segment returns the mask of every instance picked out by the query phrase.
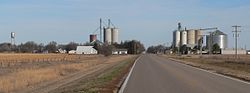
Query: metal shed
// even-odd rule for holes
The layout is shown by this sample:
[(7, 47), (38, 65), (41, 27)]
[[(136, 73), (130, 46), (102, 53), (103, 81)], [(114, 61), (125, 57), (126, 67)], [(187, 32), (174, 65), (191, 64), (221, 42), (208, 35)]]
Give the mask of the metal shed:
[(98, 54), (97, 50), (92, 47), (94, 46), (77, 46), (76, 54)]

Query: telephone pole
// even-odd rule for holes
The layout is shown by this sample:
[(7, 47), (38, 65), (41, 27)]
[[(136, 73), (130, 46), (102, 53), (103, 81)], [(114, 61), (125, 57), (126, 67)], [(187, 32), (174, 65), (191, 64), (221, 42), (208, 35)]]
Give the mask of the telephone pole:
[(102, 43), (102, 28), (103, 30), (102, 25), (102, 19), (100, 17), (100, 28), (99, 26), (100, 34), (100, 40)]
[(233, 36), (235, 39), (235, 59), (237, 62), (238, 56), (238, 42), (239, 32), (242, 32), (240, 31), (239, 30), (239, 29), (241, 26), (236, 25), (231, 27), (235, 28), (234, 29), (234, 31), (231, 31), (234, 33)]
[(212, 39), (213, 37), (212, 32), (208, 32), (209, 34), (209, 39), (208, 37), (209, 41), (208, 43), (209, 45), (208, 44), (209, 51), (209, 55), (213, 54), (212, 53), (212, 42), (213, 44)]

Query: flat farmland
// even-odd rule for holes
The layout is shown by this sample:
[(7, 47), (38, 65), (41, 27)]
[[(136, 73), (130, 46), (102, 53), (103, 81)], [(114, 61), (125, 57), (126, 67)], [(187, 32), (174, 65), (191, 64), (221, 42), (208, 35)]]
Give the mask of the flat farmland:
[[(130, 59), (136, 57), (131, 55), (119, 56), (115, 56), (105, 57), (101, 55), (77, 55), (57, 54), (0, 54), (0, 93), (32, 93), (34, 92), (39, 93), (39, 88), (41, 93), (46, 90), (48, 92), (53, 90), (67, 83), (70, 83), (70, 81), (74, 81), (80, 78), (82, 78), (85, 73), (94, 73), (96, 69), (96, 71), (100, 71), (113, 65), (119, 64), (121, 61)], [(51, 88), (45, 88), (49, 85), (51, 85)]]

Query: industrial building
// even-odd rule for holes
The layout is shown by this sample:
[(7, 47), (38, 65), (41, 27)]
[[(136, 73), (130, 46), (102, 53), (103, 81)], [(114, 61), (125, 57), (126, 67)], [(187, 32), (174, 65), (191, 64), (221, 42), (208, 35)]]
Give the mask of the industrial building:
[[(226, 49), (221, 49), (221, 54), (236, 54), (235, 51), (235, 49), (225, 48)], [(247, 51), (245, 49), (239, 48), (241, 49), (237, 49), (237, 54), (247, 54)]]
[(181, 23), (178, 23), (178, 30), (175, 30), (173, 33), (173, 43), (174, 47), (178, 47), (176, 48), (180, 47), (184, 45), (190, 46), (192, 48), (197, 45), (198, 45), (199, 42), (202, 37), (202, 31), (198, 29), (190, 29), (188, 31), (185, 27), (184, 31), (181, 26)]
[[(186, 29), (186, 27), (183, 31), (181, 24), (182, 23), (178, 23), (178, 29), (174, 31), (173, 32), (173, 46), (174, 48), (178, 48), (178, 52), (181, 46), (186, 45), (186, 47), (188, 47), (192, 49), (196, 46), (202, 46), (203, 44), (203, 36), (206, 36), (206, 47), (208, 50), (206, 51), (211, 51), (212, 47), (214, 44), (218, 44), (220, 47), (220, 49), (226, 49), (227, 47), (227, 34), (224, 33), (219, 30), (216, 29), (218, 28), (214, 28), (196, 29)], [(205, 30), (216, 30), (207, 35), (203, 35), (203, 32), (201, 32)], [(200, 50), (202, 50), (201, 48)]]
[(99, 26), (100, 34), (100, 38), (101, 39), (97, 40), (97, 36), (98, 35), (94, 34), (89, 35), (89, 39), (90, 43), (98, 41), (98, 42), (102, 42), (111, 45), (109, 44), (114, 44), (119, 42), (119, 29), (114, 26), (115, 25), (111, 23), (110, 18), (108, 21), (108, 25), (106, 27), (102, 25), (103, 23), (102, 19), (100, 19), (100, 28)]

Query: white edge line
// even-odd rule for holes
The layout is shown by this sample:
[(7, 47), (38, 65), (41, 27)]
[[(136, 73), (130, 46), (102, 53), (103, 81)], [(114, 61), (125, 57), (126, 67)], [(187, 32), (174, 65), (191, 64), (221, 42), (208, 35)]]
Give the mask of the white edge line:
[(121, 88), (120, 88), (118, 93), (123, 93), (125, 88), (126, 88), (128, 81), (132, 73), (135, 66), (137, 62), (141, 57), (141, 56), (138, 58), (137, 58), (132, 67), (130, 70), (129, 74), (128, 75), (122, 85)]
[[(211, 74), (212, 74), (222, 77), (236, 81), (246, 84), (249, 84), (250, 86), (250, 82), (248, 82), (241, 80), (237, 78), (235, 78), (221, 74), (207, 70), (200, 68), (189, 65), (181, 62), (178, 62), (179, 64), (189, 67), (202, 71), (207, 72)], [(179, 60), (172, 59), (172, 61), (177, 61)]]

